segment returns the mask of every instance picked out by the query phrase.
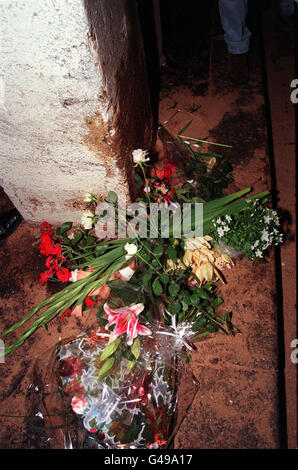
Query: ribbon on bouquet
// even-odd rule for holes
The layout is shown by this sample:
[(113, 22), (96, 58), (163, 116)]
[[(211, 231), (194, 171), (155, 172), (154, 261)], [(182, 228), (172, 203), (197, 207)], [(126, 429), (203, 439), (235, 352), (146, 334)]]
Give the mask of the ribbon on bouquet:
[(163, 311), (167, 313), (170, 317), (171, 318), (171, 322), (170, 329), (171, 327), (174, 332), (173, 333), (169, 331), (158, 331), (156, 332), (157, 334), (166, 335), (174, 337), (184, 345), (188, 350), (193, 351), (194, 349), (183, 337), (187, 334), (186, 333), (191, 327), (190, 323), (184, 322), (182, 323), (177, 325), (176, 320), (176, 315), (172, 315), (168, 310), (164, 308)]

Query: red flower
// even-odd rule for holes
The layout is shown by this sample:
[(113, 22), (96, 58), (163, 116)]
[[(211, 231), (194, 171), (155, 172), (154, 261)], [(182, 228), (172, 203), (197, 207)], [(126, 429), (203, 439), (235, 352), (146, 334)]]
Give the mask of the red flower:
[(58, 268), (58, 270), (56, 266), (56, 274), (59, 280), (61, 280), (63, 282), (68, 282), (69, 278), (71, 277), (71, 273), (70, 272), (67, 268), (63, 267)]
[(39, 247), (40, 253), (45, 255), (48, 256), (52, 254), (53, 254), (53, 248), (54, 250), (53, 241), (49, 232), (44, 232), (41, 237), (41, 242)]
[(95, 303), (91, 298), (90, 296), (86, 296), (85, 301), (86, 308), (87, 307), (92, 307), (96, 304)]
[(45, 230), (50, 230), (51, 228), (51, 226), (48, 222), (44, 221), (41, 226), (40, 231), (43, 232)]
[(53, 256), (48, 256), (46, 260), (45, 264), (47, 268), (50, 268), (52, 264), (52, 260)]
[(65, 316), (69, 316), (71, 312), (71, 309), (70, 308), (68, 309), (63, 313), (62, 314), (60, 318), (64, 318)]
[(138, 315), (142, 312), (144, 308), (144, 304), (138, 303), (140, 304), (135, 304), (128, 307), (122, 307), (118, 309), (113, 310), (109, 308), (107, 304), (104, 304), (104, 309), (108, 316), (108, 323), (105, 328), (108, 329), (112, 324), (116, 324), (112, 334), (115, 339), (120, 336), (124, 333), (126, 333), (128, 337), (127, 345), (132, 345), (134, 340), (138, 335), (150, 335), (151, 331), (146, 327), (139, 324), (139, 320)]
[(168, 182), (170, 182), (173, 174), (176, 174), (175, 168), (173, 164), (169, 162), (169, 163), (166, 164), (163, 170), (156, 170), (156, 174), (158, 178), (166, 180)]
[(55, 244), (57, 245), (53, 246), (53, 250), (52, 254), (58, 256), (56, 257), (60, 257), (62, 254), (62, 250), (60, 244)]
[(52, 268), (48, 270), (43, 273), (40, 274), (40, 277), (39, 282), (43, 285), (47, 282), (49, 278), (53, 276), (53, 270)]

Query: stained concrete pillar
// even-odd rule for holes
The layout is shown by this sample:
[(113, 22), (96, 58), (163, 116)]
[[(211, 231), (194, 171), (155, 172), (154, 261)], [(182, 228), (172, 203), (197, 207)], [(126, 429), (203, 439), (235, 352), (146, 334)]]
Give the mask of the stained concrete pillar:
[(5, 0), (0, 3), (1, 46), (0, 63), (0, 184), (27, 222), (35, 224), (45, 220), (57, 225), (65, 220), (79, 221), (86, 204), (83, 200), (86, 192), (91, 192), (99, 196), (105, 196), (109, 190), (116, 190), (122, 198), (131, 196), (134, 190), (131, 151), (136, 148), (148, 149), (152, 144), (152, 116), (136, 0), (55, 0), (49, 1)]

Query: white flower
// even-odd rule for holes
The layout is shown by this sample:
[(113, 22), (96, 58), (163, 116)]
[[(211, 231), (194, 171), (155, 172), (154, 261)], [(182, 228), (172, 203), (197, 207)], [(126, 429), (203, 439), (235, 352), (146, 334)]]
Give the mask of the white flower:
[(129, 259), (136, 254), (138, 249), (137, 245), (136, 245), (132, 243), (126, 243), (124, 247), (127, 253), (126, 257), (127, 261)]
[(225, 217), (228, 222), (231, 222), (232, 220), (231, 216), (227, 215)]
[(92, 217), (93, 219), (94, 215), (91, 211), (88, 211), (84, 213), (81, 218), (81, 223), (86, 231), (92, 228), (93, 224)]
[(84, 202), (91, 202), (94, 198), (92, 194), (88, 192), (87, 192), (85, 197)]
[(262, 251), (258, 250), (257, 249), (255, 253), (257, 257), (262, 258), (263, 256), (262, 255)]
[(264, 217), (264, 221), (268, 224), (270, 223), (271, 219), (272, 218), (268, 215), (267, 215)]
[(261, 240), (264, 241), (269, 242), (269, 233), (265, 230), (263, 230), (262, 233)]
[(137, 149), (132, 152), (133, 158), (135, 165), (139, 165), (144, 163), (150, 160), (151, 159), (147, 158), (146, 157), (148, 153), (148, 150)]
[(222, 237), (223, 237), (225, 232), (224, 231), (220, 226), (217, 230), (219, 236)]
[(251, 250), (254, 250), (259, 244), (259, 240), (256, 240), (254, 244), (251, 246)]
[(77, 280), (78, 269), (74, 269), (76, 270), (71, 271), (71, 277), (69, 279), (70, 282), (76, 282)]

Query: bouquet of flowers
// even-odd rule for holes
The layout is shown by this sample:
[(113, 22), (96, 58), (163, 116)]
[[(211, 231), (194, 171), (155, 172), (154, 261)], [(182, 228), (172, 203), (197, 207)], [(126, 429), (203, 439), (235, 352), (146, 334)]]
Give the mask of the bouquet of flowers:
[[(112, 449), (135, 448), (165, 448), (170, 442), (188, 407), (194, 399), (197, 383), (187, 367), (182, 355), (183, 341), (179, 335), (168, 336), (167, 330), (156, 325), (156, 331), (134, 343), (134, 347), (129, 351), (124, 344), (118, 346), (117, 362), (114, 362), (113, 369), (108, 371), (111, 361), (107, 360), (115, 349), (115, 344), (108, 345), (108, 336), (105, 330), (100, 327), (58, 343), (52, 358), (43, 364), (38, 364), (40, 380), (31, 385), (31, 390), (38, 390), (39, 398), (35, 404), (34, 414), (44, 418), (47, 441), (51, 440), (51, 447)], [(179, 395), (177, 386), (182, 378), (184, 386), (182, 399)], [(32, 404), (32, 392), (28, 398)], [(47, 393), (50, 387), (50, 400)]]
[[(87, 432), (95, 447), (162, 447), (168, 442), (171, 434), (171, 417), (176, 408), (178, 376), (188, 360), (195, 341), (216, 332), (233, 335), (238, 331), (231, 321), (231, 311), (219, 316), (216, 308), (224, 302), (218, 294), (217, 281), (225, 282), (223, 272), (225, 268), (231, 269), (235, 264), (231, 256), (224, 251), (219, 243), (223, 242), (245, 253), (248, 259), (259, 258), (268, 247), (281, 241), (277, 215), (263, 204), (268, 202), (268, 191), (244, 198), (250, 187), (226, 196), (223, 190), (232, 179), (229, 166), (220, 163), (222, 157), (214, 153), (205, 154), (200, 150), (204, 140), (187, 138), (183, 134), (187, 127), (179, 133), (180, 146), (188, 151), (185, 175), (172, 161), (165, 164), (163, 169), (154, 170), (148, 175), (148, 152), (140, 149), (134, 150), (135, 178), (140, 196), (128, 210), (123, 209), (115, 192), (110, 191), (107, 200), (99, 200), (95, 195), (87, 193), (85, 201), (90, 205), (78, 227), (67, 221), (55, 231), (45, 221), (41, 228), (40, 252), (46, 256), (46, 270), (39, 279), (42, 284), (55, 277), (67, 286), (39, 304), (19, 322), (8, 329), (1, 337), (10, 333), (38, 314), (37, 318), (16, 342), (6, 348), (6, 354), (13, 352), (38, 328), (47, 325), (55, 316), (80, 315), (89, 308), (97, 307), (98, 330), (70, 340), (57, 346), (56, 352), (58, 377), (62, 394), (73, 413), (80, 417), (78, 426)], [(187, 179), (192, 167), (192, 180)], [(83, 438), (79, 445), (87, 445)]]

